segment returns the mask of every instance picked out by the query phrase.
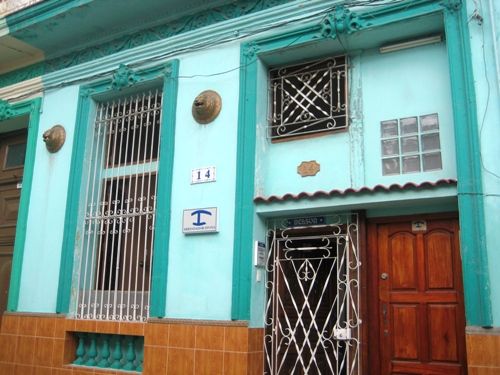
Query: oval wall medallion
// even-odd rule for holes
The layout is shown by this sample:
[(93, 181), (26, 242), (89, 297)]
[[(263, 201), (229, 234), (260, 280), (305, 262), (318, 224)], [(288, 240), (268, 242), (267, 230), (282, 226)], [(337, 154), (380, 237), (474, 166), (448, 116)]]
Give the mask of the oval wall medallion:
[(43, 141), (45, 142), (47, 150), (51, 153), (55, 153), (55, 152), (59, 151), (65, 142), (66, 134), (64, 127), (61, 125), (54, 125), (53, 127), (43, 133)]
[(207, 90), (200, 93), (195, 99), (192, 106), (192, 114), (194, 118), (198, 123), (203, 124), (207, 124), (211, 122), (219, 115), (221, 108), (222, 103), (220, 95), (216, 92), (212, 90)]

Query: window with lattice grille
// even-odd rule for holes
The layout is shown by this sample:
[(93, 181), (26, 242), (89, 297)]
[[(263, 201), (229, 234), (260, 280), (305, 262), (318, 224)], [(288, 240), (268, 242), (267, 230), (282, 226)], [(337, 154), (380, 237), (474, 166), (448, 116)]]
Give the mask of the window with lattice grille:
[(337, 56), (297, 65), (273, 68), (269, 72), (271, 108), (271, 116), (269, 128), (269, 135), (272, 140), (286, 139), (304, 135), (333, 132), (340, 129), (344, 129), (348, 126), (347, 111), (347, 65), (345, 56)]
[(83, 238), (80, 242), (76, 315), (80, 319), (143, 321), (149, 317), (149, 294), (151, 287), (151, 278), (153, 243), (155, 226), (158, 156), (160, 133), (162, 98), (161, 90), (155, 90), (96, 104), (96, 112), (87, 147), (88, 160), (84, 168), (83, 204), (84, 216), (82, 223)]

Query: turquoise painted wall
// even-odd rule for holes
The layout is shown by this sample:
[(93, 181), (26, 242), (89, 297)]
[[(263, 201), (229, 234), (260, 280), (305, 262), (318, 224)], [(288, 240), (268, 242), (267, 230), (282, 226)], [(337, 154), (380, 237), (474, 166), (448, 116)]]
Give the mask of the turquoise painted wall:
[(499, 49), (500, 43), (500, 5), (497, 1), (480, 0), (475, 2), (467, 2), (468, 8), (468, 15), (472, 17), (476, 11), (484, 20), (480, 22), (475, 18), (470, 18), (469, 27), (477, 106), (477, 114), (478, 130), (482, 149), (480, 155), (482, 163), (485, 220), (487, 249), (493, 321), (494, 326), (500, 326), (500, 274), (497, 270), (500, 266), (500, 253), (497, 248), (500, 241), (500, 233), (498, 229), (500, 225), (500, 170), (498, 141), (500, 137), (500, 79), (498, 67), (500, 63)]
[[(381, 55), (377, 48), (350, 54), (350, 65), (349, 100), (351, 125), (348, 130), (320, 137), (272, 144), (266, 137), (267, 91), (264, 75), (265, 67), (261, 65), (258, 89), (259, 101), (257, 112), (258, 123), (257, 147), (256, 194), (265, 196), (324, 190), (355, 188), (380, 184), (387, 185), (395, 183), (434, 181), (444, 178), (456, 178), (453, 125), (446, 46), (442, 43)], [(443, 169), (438, 171), (387, 176), (382, 176), (380, 132), (380, 121), (427, 114), (439, 113), (440, 133)], [(322, 167), (316, 176), (303, 178), (295, 170), (302, 161), (316, 160)]]
[[(169, 260), (166, 312), (169, 318), (220, 319), (229, 320), (231, 316), (232, 270), (233, 254), (232, 250), (233, 238), (235, 180), (237, 123), (238, 113), (238, 85), (239, 45), (234, 44), (216, 48), (180, 58), (180, 74), (178, 97), (171, 217)], [(215, 234), (183, 235), (182, 230), (182, 214), (184, 209), (200, 208), (217, 206), (219, 218), (219, 233)], [(191, 109), (194, 98), (201, 92), (208, 89), (216, 90), (222, 98), (222, 110), (218, 117), (210, 124), (200, 125), (192, 118)], [(215, 165), (218, 181), (210, 183), (190, 185), (191, 169)], [(233, 69), (230, 73), (214, 76), (199, 76), (218, 73)], [(192, 78), (184, 78), (192, 75), (199, 75)]]
[[(37, 141), (36, 159), (34, 169), (31, 200), (29, 210), (18, 307), (19, 311), (34, 312), (55, 312), (62, 240), (62, 235), (64, 231), (64, 220), (74, 127), (78, 97), (78, 87), (73, 86), (47, 93), (44, 97)], [(58, 153), (52, 154), (48, 152), (42, 139), (43, 132), (57, 124), (62, 124), (66, 130), (66, 143)]]

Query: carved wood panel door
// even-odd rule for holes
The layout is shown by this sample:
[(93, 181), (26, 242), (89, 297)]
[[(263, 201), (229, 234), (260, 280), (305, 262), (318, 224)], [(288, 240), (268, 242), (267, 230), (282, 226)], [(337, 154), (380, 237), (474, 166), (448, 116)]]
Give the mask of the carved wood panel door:
[(457, 220), (428, 220), (412, 226), (412, 221), (378, 225), (377, 232), (378, 262), (378, 274), (373, 275), (378, 286), (380, 373), (400, 375), (406, 374), (437, 375), (466, 374), (465, 333), (465, 321)]
[(26, 132), (14, 132), (10, 133), (0, 134), (0, 322), (2, 313), (7, 309), (7, 303), (11, 269), (15, 235), (23, 173), (26, 144)]

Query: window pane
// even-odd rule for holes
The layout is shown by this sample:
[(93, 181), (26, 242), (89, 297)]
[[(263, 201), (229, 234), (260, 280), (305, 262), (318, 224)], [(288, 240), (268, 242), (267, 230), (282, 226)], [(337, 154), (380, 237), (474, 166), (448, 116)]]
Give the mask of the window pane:
[(5, 164), (5, 168), (22, 167), (24, 164), (26, 148), (26, 143), (20, 143), (16, 144), (8, 145), (7, 150), (7, 155)]
[(438, 170), (442, 169), (442, 166), (441, 153), (434, 153), (430, 154), (424, 154), (423, 157), (423, 170), (426, 171), (434, 170)]
[(398, 135), (398, 121), (396, 120), (392, 120), (388, 121), (385, 121), (381, 122), (381, 136), (382, 138), (386, 138), (396, 136)]
[(400, 123), (401, 133), (402, 135), (407, 134), (413, 133), (417, 133), (418, 129), (417, 124), (417, 117), (411, 117), (407, 118), (404, 118), (400, 119)]
[(418, 152), (419, 148), (418, 136), (413, 136), (411, 137), (406, 137), (402, 138), (402, 153), (405, 154), (411, 153)]
[(400, 165), (399, 158), (390, 158), (386, 159), (383, 159), (382, 162), (383, 171), (383, 175), (388, 175), (399, 174), (400, 172)]
[(403, 157), (403, 173), (407, 173), (418, 172), (420, 171), (420, 157), (418, 156), (406, 156), (408, 157)]
[(399, 154), (399, 143), (397, 138), (394, 139), (382, 140), (382, 155), (385, 156), (395, 155)]
[(431, 115), (420, 116), (420, 128), (421, 132), (425, 132), (437, 130), (439, 129), (438, 115), (436, 114), (429, 114)]
[(432, 134), (422, 135), (422, 147), (423, 151), (435, 150), (439, 150), (440, 148), (440, 142), (439, 135), (438, 133), (434, 133)]

